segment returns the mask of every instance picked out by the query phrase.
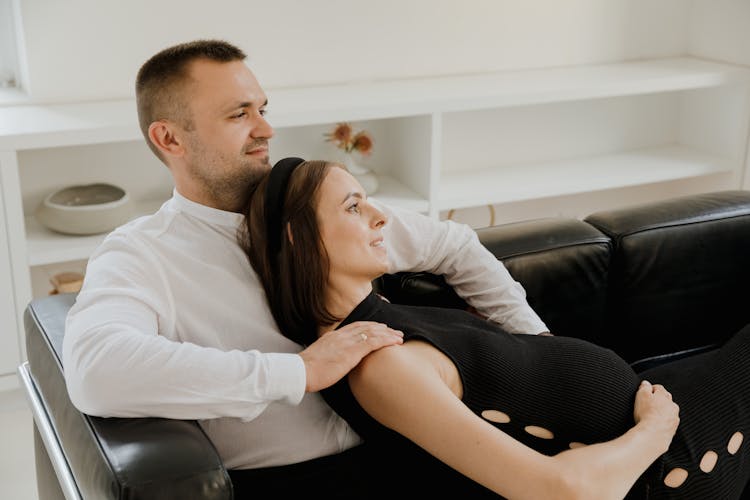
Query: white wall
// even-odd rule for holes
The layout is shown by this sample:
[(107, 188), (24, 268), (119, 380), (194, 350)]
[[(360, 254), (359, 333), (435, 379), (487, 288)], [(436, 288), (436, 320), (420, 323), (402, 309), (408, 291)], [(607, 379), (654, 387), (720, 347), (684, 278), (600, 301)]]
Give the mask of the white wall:
[(689, 30), (690, 34), (688, 49), (691, 54), (701, 57), (750, 66), (750, 0), (693, 0)]
[[(689, 53), (701, 57), (750, 66), (750, 0), (693, 0), (689, 25)], [(742, 189), (750, 190), (750, 148), (747, 149), (745, 160), (744, 177), (741, 184)], [(750, 136), (746, 142), (750, 145)]]
[(22, 13), (30, 92), (39, 101), (80, 100), (131, 97), (135, 75), (139, 66), (153, 53), (171, 44), (204, 37), (224, 38), (242, 47), (250, 56), (250, 63), (265, 88), (363, 80), (493, 71), (507, 69), (581, 64), (684, 54), (687, 50), (691, 0), (462, 0), (296, 0), (213, 0), (113, 1), (91, 0), (22, 0)]

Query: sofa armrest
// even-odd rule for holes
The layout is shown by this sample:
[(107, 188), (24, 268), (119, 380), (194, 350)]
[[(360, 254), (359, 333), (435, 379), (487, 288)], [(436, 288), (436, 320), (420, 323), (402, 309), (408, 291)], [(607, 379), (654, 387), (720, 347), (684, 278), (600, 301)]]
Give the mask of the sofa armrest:
[(62, 294), (32, 301), (26, 309), (24, 320), (26, 331), (29, 379), (34, 390), (27, 388), (27, 392), (35, 392), (43, 411), (36, 412), (35, 419), (47, 419), (46, 423), (60, 446), (61, 456), (50, 453), (51, 460), (64, 459), (66, 463), (54, 465), (67, 467), (82, 497), (101, 499), (139, 499), (170, 498), (193, 499), (231, 499), (233, 495), (229, 476), (212, 444), (196, 422), (154, 418), (129, 419), (92, 417), (79, 412), (70, 401), (65, 384), (61, 355), (65, 317), (75, 298), (73, 294)]

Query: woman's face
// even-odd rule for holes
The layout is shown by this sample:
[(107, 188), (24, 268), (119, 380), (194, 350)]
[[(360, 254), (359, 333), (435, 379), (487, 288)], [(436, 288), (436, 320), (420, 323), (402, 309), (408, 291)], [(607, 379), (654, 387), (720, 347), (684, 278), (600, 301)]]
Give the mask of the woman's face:
[(383, 238), (382, 230), (387, 221), (385, 214), (369, 203), (363, 189), (356, 179), (345, 170), (337, 167), (330, 167), (319, 189), (319, 198), (316, 212), (322, 240), (329, 257), (331, 279), (352, 278), (371, 281), (388, 270), (387, 253)]

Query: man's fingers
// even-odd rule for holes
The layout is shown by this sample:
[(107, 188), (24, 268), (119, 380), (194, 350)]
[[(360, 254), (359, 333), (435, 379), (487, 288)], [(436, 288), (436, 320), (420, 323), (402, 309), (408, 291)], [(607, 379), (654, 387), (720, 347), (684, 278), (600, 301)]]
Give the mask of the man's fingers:
[(330, 386), (343, 377), (369, 353), (386, 346), (399, 344), (403, 343), (403, 335), (401, 331), (390, 328), (383, 324), (374, 322), (355, 322), (339, 329), (327, 332), (300, 353), (305, 365), (307, 378), (306, 391), (315, 392)]
[(361, 333), (365, 333), (367, 335), (376, 335), (389, 334), (403, 336), (403, 334), (401, 331), (392, 329), (384, 325), (380, 324), (374, 325), (361, 325), (351, 331), (357, 335)]
[(403, 343), (403, 334), (401, 331), (392, 329), (381, 324), (377, 324), (373, 326), (365, 325), (353, 332), (353, 337), (355, 342), (364, 344), (368, 352), (388, 345), (398, 344)]
[(393, 336), (403, 337), (403, 332), (391, 328), (381, 323), (369, 322), (358, 322), (350, 324), (346, 327), (349, 331), (351, 336), (356, 339), (366, 340), (366, 338), (386, 335)]

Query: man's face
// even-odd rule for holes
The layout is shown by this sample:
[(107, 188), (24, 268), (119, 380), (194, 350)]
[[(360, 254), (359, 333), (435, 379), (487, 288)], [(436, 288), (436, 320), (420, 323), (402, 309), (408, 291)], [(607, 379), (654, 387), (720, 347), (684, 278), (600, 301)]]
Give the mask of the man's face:
[(231, 209), (241, 200), (251, 184), (270, 168), (269, 160), (268, 141), (273, 135), (273, 130), (264, 117), (267, 98), (253, 74), (242, 61), (220, 62), (201, 59), (190, 64), (190, 80), (185, 89), (186, 102), (189, 109), (190, 125), (183, 132), (186, 138), (184, 159), (188, 170), (189, 181), (194, 183), (193, 189), (202, 190), (218, 208)]

